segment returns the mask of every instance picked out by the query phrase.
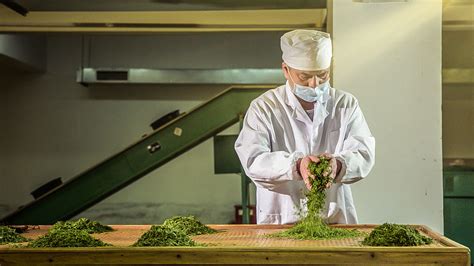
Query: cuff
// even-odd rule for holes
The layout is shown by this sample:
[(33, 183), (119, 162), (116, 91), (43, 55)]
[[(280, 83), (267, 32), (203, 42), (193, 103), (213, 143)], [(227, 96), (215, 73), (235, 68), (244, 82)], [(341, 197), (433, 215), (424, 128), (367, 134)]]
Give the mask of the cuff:
[(302, 178), (297, 168), (297, 161), (305, 156), (300, 152), (293, 152), (295, 153), (291, 154), (291, 162), (290, 169), (288, 174), (291, 180), (301, 180)]
[(334, 158), (341, 163), (341, 170), (340, 170), (338, 175), (335, 177), (334, 182), (337, 183), (341, 183), (343, 178), (346, 174), (347, 170), (347, 166), (345, 160), (342, 156), (338, 155), (335, 155)]

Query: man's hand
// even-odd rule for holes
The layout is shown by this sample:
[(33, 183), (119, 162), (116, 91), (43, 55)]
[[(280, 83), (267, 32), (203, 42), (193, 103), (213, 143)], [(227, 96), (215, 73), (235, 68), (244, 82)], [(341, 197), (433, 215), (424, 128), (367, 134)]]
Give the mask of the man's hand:
[[(297, 168), (308, 190), (311, 190), (311, 179), (315, 179), (315, 176), (311, 174), (308, 167), (311, 162), (317, 163), (320, 161), (319, 157), (323, 157), (329, 160), (330, 167), (327, 172), (323, 172), (323, 176), (327, 177), (328, 176), (333, 180), (339, 173), (342, 167), (341, 162), (334, 158), (332, 154), (324, 153), (317, 156), (312, 156), (312, 155), (302, 158), (297, 161)], [(327, 183), (327, 188), (331, 187), (332, 182)]]
[(324, 176), (326, 176), (329, 174), (329, 178), (330, 176), (333, 180), (338, 175), (342, 167), (342, 166), (341, 162), (336, 159), (333, 155), (326, 153), (324, 153), (318, 156), (319, 157), (321, 156), (329, 160), (330, 167), (329, 172), (329, 173), (323, 173)]
[(311, 190), (311, 182), (310, 178), (314, 180), (315, 176), (311, 174), (308, 167), (311, 162), (317, 163), (320, 161), (318, 157), (310, 155), (302, 158), (297, 161), (297, 168), (308, 190)]

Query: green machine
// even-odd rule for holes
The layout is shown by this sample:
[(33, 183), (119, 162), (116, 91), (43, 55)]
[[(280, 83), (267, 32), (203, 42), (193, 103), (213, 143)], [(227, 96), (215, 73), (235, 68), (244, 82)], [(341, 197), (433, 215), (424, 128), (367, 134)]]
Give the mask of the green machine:
[(187, 113), (182, 115), (162, 126), (149, 135), (125, 149), (75, 177), (51, 191), (43, 195), (21, 208), (1, 219), (0, 224), (51, 224), (60, 220), (67, 220), (111, 195), (204, 141), (216, 135), (223, 130), (241, 120), (252, 100), (273, 86), (246, 86), (232, 87)]
[(474, 250), (474, 167), (445, 167), (443, 172), (444, 186), (444, 231), (446, 236), (470, 248), (471, 251)]

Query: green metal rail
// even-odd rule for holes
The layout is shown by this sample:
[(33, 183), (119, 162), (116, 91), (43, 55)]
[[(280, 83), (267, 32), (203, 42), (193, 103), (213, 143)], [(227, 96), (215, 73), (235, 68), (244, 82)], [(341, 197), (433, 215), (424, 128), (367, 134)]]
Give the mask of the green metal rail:
[(239, 116), (245, 113), (251, 101), (271, 86), (242, 86), (229, 89), (184, 115), (179, 117), (158, 129), (148, 136), (108, 159), (72, 179), (68, 182), (3, 218), (0, 223), (7, 224), (51, 224), (59, 220), (66, 220), (76, 215), (111, 195), (176, 157), (230, 126), (239, 121)]
[(474, 225), (474, 168), (470, 167), (446, 167), (443, 171), (444, 205), (444, 232), (446, 236), (468, 247), (471, 251), (474, 250), (474, 235), (473, 231)]

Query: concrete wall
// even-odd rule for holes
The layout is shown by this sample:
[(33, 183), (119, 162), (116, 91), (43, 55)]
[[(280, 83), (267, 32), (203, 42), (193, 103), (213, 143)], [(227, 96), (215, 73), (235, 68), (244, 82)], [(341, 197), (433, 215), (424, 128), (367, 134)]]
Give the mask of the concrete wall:
[(361, 223), (376, 223), (391, 222), (417, 224), (425, 224), (439, 232), (443, 232), (441, 122), (441, 1), (431, 0), (409, 1), (405, 3), (359, 3), (348, 0), (335, 0), (330, 4), (333, 19), (331, 27), (334, 49), (333, 86), (351, 92), (358, 98), (376, 141), (376, 165), (368, 178), (353, 185), (353, 192)]

